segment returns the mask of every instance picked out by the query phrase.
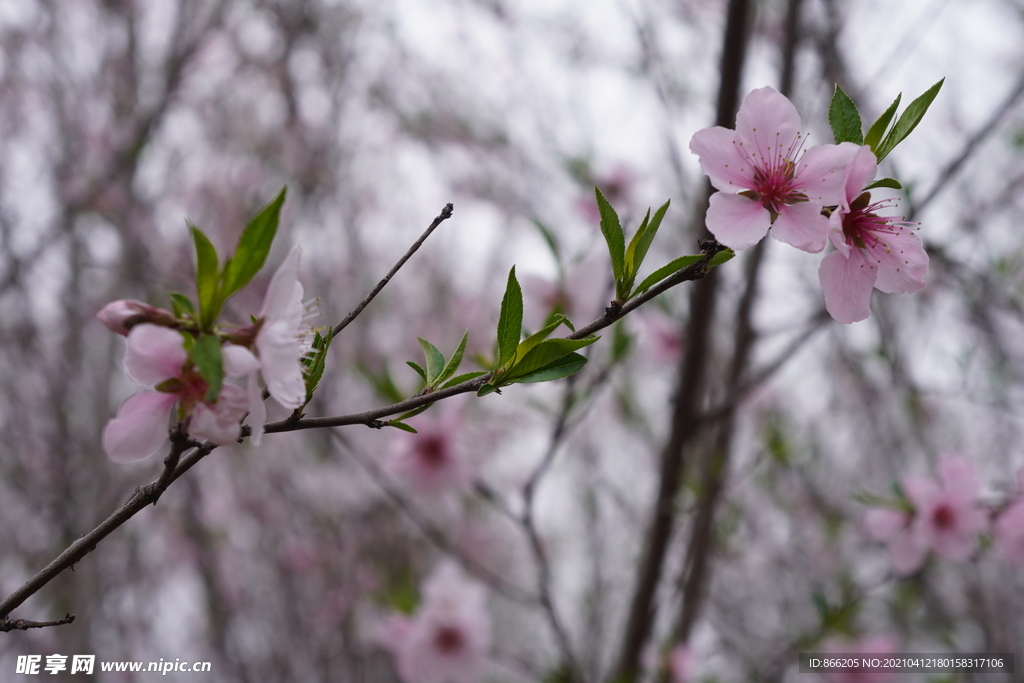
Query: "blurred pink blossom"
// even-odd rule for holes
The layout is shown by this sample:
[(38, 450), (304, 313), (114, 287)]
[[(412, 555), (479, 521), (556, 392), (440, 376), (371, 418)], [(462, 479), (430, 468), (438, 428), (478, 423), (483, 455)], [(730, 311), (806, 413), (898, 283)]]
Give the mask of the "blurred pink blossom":
[(695, 674), (696, 660), (695, 653), (686, 645), (681, 644), (674, 647), (670, 652), (668, 656), (668, 667), (671, 683), (688, 683), (695, 679)]
[(876, 157), (869, 146), (859, 148), (846, 169), (844, 191), (838, 207), (829, 217), (830, 237), (837, 250), (824, 257), (819, 268), (819, 277), (827, 310), (838, 323), (852, 323), (866, 319), (869, 315), (871, 294), (874, 288), (887, 293), (914, 293), (925, 285), (923, 278), (928, 269), (929, 258), (920, 239), (913, 231), (913, 224), (903, 221), (902, 217), (885, 217), (877, 215), (878, 210), (891, 205), (891, 201), (871, 202), (870, 195), (863, 190), (875, 177), (877, 170)]
[(486, 604), (486, 590), (482, 584), (466, 576), (455, 563), (447, 561), (439, 565), (422, 585), (422, 604), (412, 617), (396, 615), (386, 620), (378, 632), (378, 641), (393, 654), (398, 673), (404, 683), (474, 683), (479, 680), (488, 661), (491, 644), (491, 621)]
[(116, 417), (109, 421), (102, 434), (102, 445), (109, 457), (120, 462), (129, 462), (147, 457), (159, 450), (168, 439), (170, 415), (177, 405), (190, 424), (188, 432), (192, 435), (224, 446), (238, 439), (241, 429), (240, 423), (247, 409), (248, 401), (244, 391), (231, 385), (224, 385), (215, 403), (208, 403), (205, 398), (208, 388), (207, 383), (189, 363), (181, 334), (168, 328), (145, 323), (134, 326), (127, 335), (125, 366), (129, 378), (147, 388), (128, 398), (121, 406)]
[(940, 482), (918, 478), (906, 478), (902, 486), (914, 510), (905, 512), (882, 508), (870, 510), (865, 519), (867, 531), (874, 538), (888, 543), (895, 571), (902, 575), (912, 574), (920, 568), (929, 552), (943, 559), (961, 561), (970, 557), (976, 547), (977, 535), (986, 531), (987, 517), (978, 503), (980, 488), (973, 467), (959, 458), (947, 457), (939, 461)]
[(420, 419), (415, 423), (418, 433), (414, 434), (404, 433), (396, 434), (394, 443), (385, 461), (385, 469), (390, 475), (406, 484), (417, 493), (428, 496), (436, 496), (467, 491), (473, 483), (474, 469), (467, 455), (458, 443), (457, 436), (461, 428), (461, 421), (455, 413), (445, 412), (438, 417)]
[(828, 242), (828, 221), (821, 213), (823, 206), (839, 204), (846, 167), (858, 147), (850, 143), (821, 145), (802, 151), (807, 137), (800, 132), (801, 120), (797, 110), (786, 97), (769, 86), (751, 91), (745, 98), (737, 115), (735, 131), (718, 126), (699, 131), (691, 138), (690, 149), (699, 157), (702, 168), (718, 192), (712, 195), (706, 219), (707, 227), (719, 242), (734, 249), (744, 249), (759, 242), (771, 227), (773, 237), (805, 251), (820, 252)]

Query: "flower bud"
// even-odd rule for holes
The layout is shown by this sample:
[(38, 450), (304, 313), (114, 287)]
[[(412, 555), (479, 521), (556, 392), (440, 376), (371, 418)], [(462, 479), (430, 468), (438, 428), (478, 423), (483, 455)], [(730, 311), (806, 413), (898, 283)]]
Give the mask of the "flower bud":
[(97, 318), (113, 332), (126, 336), (132, 327), (140, 323), (151, 323), (167, 327), (177, 327), (178, 322), (173, 313), (165, 309), (152, 306), (136, 300), (118, 300), (106, 304), (97, 314)]

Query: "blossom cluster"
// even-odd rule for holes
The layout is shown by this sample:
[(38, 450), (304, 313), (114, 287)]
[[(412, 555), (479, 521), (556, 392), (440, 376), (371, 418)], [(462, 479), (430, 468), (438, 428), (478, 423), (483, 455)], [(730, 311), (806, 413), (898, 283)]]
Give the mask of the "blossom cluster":
[(273, 276), (255, 323), (215, 335), (223, 377), (247, 379), (247, 387), (226, 383), (211, 391), (211, 379), (202, 373), (189, 349), (194, 348), (200, 335), (191, 316), (178, 316), (170, 311), (132, 300), (113, 301), (98, 312), (98, 318), (111, 330), (126, 337), (125, 366), (127, 377), (144, 388), (123, 402), (116, 417), (109, 421), (102, 434), (103, 449), (113, 460), (127, 462), (151, 456), (166, 443), (172, 423), (180, 425), (185, 434), (223, 446), (241, 438), (243, 420), (248, 416), (252, 443), (259, 445), (268, 413), (257, 376), (261, 374), (270, 396), (287, 409), (298, 409), (305, 403), (306, 393), (302, 359), (309, 347), (302, 284), (297, 280), (302, 249), (294, 247)]
[[(929, 555), (945, 560), (962, 561), (971, 558), (977, 550), (979, 536), (990, 531), (991, 517), (996, 517), (991, 527), (996, 548), (1005, 557), (1016, 564), (1024, 564), (1024, 498), (1012, 502), (1000, 510), (987, 510), (980, 499), (981, 487), (973, 467), (960, 458), (951, 456), (940, 459), (938, 480), (918, 477), (905, 477), (898, 488), (902, 497), (887, 506), (872, 508), (865, 517), (865, 527), (871, 537), (888, 545), (894, 571), (900, 575), (911, 575), (922, 567)], [(1024, 468), (1017, 476), (1024, 491)]]
[(868, 318), (871, 291), (912, 293), (923, 287), (929, 259), (912, 225), (899, 216), (887, 216), (879, 213), (893, 204), (891, 200), (873, 201), (868, 189), (877, 174), (877, 156), (870, 146), (845, 142), (806, 147), (808, 136), (801, 131), (801, 119), (792, 102), (769, 86), (749, 92), (738, 111), (735, 130), (717, 127), (701, 130), (692, 137), (689, 148), (699, 157), (702, 168), (718, 192), (712, 195), (706, 219), (707, 227), (720, 243), (738, 251), (756, 244), (771, 230), (773, 237), (812, 254), (823, 251), (830, 240), (836, 249), (824, 257), (818, 270), (827, 311), (839, 322), (850, 323)]

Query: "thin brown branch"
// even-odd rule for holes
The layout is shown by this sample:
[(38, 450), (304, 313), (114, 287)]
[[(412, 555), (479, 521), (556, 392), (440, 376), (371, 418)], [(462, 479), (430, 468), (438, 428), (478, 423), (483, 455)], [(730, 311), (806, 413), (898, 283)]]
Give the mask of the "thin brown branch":
[[(75, 564), (96, 548), (97, 544), (141, 510), (157, 501), (170, 482), (178, 478), (191, 464), (185, 465), (189, 458), (185, 458), (169, 477), (165, 470), (157, 480), (148, 485), (136, 489), (130, 498), (94, 529), (74, 542), (62, 553), (28, 581), (0, 603), (0, 619), (5, 618), (15, 609), (58, 575)], [(206, 444), (194, 450), (192, 454), (202, 453), (196, 461), (215, 447), (210, 444)]]
[(398, 261), (391, 270), (363, 300), (337, 325), (333, 329), (334, 338), (357, 317), (365, 308), (380, 292), (419, 248), (430, 235), (441, 223), (450, 218), (453, 212), (453, 205), (449, 202), (419, 238)]
[(0, 632), (6, 632), (14, 630), (26, 630), (34, 628), (42, 628), (67, 624), (72, 623), (76, 618), (74, 614), (69, 613), (59, 620), (40, 622), (21, 619), (12, 620), (8, 619), (0, 619)]

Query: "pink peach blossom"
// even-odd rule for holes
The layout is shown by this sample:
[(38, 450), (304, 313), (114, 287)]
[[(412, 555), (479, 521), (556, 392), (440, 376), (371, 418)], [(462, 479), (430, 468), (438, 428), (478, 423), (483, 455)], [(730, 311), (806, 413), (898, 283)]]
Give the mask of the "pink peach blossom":
[(413, 491), (426, 496), (437, 496), (465, 491), (473, 484), (473, 467), (467, 455), (458, 443), (457, 436), (461, 427), (461, 422), (454, 413), (442, 413), (441, 417), (429, 418), (425, 417), (415, 423), (418, 434), (397, 433), (394, 445), (385, 462), (385, 467), (389, 474), (408, 485)]
[(919, 291), (924, 285), (923, 277), (927, 272), (929, 260), (920, 239), (913, 231), (913, 224), (903, 221), (902, 217), (886, 217), (877, 215), (879, 210), (892, 205), (890, 201), (871, 202), (870, 194), (863, 190), (875, 177), (877, 170), (876, 158), (870, 147), (858, 148), (847, 168), (841, 202), (829, 218), (830, 236), (836, 250), (825, 257), (819, 266), (819, 276), (827, 310), (837, 322), (852, 323), (868, 318), (871, 293), (874, 288), (887, 293)]
[(917, 492), (915, 503), (917, 514), (915, 520), (921, 537), (938, 557), (949, 560), (960, 561), (968, 559), (974, 552), (978, 535), (987, 529), (986, 515), (977, 503), (980, 489), (973, 467), (959, 458), (946, 457), (939, 461), (941, 486), (931, 486)]
[(699, 156), (701, 166), (718, 192), (712, 195), (707, 215), (707, 227), (719, 242), (734, 249), (744, 249), (760, 241), (771, 227), (774, 237), (805, 251), (819, 252), (827, 245), (828, 221), (822, 214), (822, 207), (839, 203), (845, 169), (857, 148), (851, 143), (821, 145), (802, 151), (807, 138), (800, 130), (801, 122), (798, 112), (789, 100), (769, 86), (751, 91), (746, 97), (738, 111), (735, 131), (718, 126), (698, 131), (690, 141), (690, 150)]
[(947, 456), (939, 461), (940, 482), (921, 478), (906, 478), (901, 485), (913, 510), (901, 511), (884, 508), (875, 508), (866, 514), (865, 525), (870, 537), (888, 543), (894, 570), (901, 575), (913, 574), (922, 566), (929, 552), (943, 559), (958, 561), (966, 560), (974, 552), (978, 535), (987, 529), (986, 515), (977, 502), (980, 488), (973, 468), (961, 459)]
[(161, 448), (167, 442), (171, 415), (177, 406), (188, 421), (190, 435), (221, 445), (231, 443), (239, 437), (248, 399), (239, 387), (224, 385), (215, 403), (206, 402), (208, 385), (188, 361), (181, 334), (174, 330), (147, 323), (134, 325), (128, 333), (125, 360), (126, 372), (130, 379), (147, 387), (126, 400), (121, 406), (116, 417), (109, 421), (102, 434), (102, 445), (108, 456), (117, 461), (128, 462), (148, 457)]
[(467, 576), (452, 562), (448, 561), (441, 564), (425, 581), (422, 588), (423, 601), (413, 617), (397, 616), (387, 620), (377, 636), (384, 646), (392, 652), (399, 676), (404, 683), (474, 683), (480, 680), (488, 661), (491, 644), (491, 620), (486, 607), (487, 594), (483, 585)]

